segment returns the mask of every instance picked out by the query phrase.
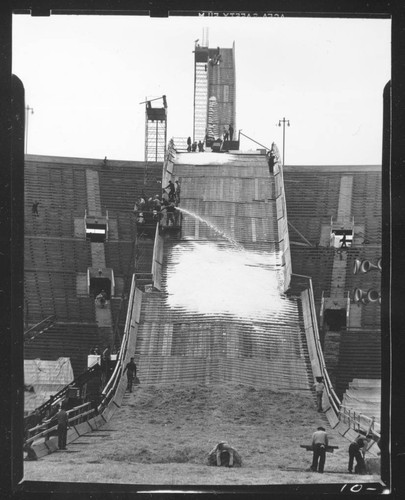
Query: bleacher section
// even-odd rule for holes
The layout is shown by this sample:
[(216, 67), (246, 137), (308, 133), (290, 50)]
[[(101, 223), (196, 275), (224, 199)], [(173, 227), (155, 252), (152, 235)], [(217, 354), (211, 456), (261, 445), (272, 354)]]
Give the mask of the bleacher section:
[[(87, 366), (86, 356), (89, 350), (107, 336), (106, 329), (96, 321), (94, 298), (87, 295), (86, 275), (88, 267), (92, 267), (94, 258), (91, 243), (84, 238), (84, 211), (94, 209), (97, 199), (100, 213), (109, 216), (109, 239), (105, 245), (105, 266), (114, 270), (116, 298), (111, 299), (111, 321), (114, 329), (118, 328), (118, 336), (124, 325), (131, 275), (138, 268), (150, 273), (153, 248), (153, 240), (137, 241), (135, 218), (133, 211), (135, 201), (144, 191), (151, 196), (161, 192), (162, 165), (137, 162), (108, 161), (106, 165), (100, 160), (27, 155), (25, 169), (25, 273), (24, 278), (25, 300), (25, 323), (28, 327), (53, 314), (59, 327), (48, 332), (40, 339), (34, 338), (27, 347), (27, 357), (42, 357), (46, 359), (56, 359), (60, 356), (70, 356), (76, 376)], [(84, 324), (80, 336), (80, 345), (75, 335), (70, 339), (67, 324), (73, 324), (74, 333), (79, 328), (76, 324)], [(32, 214), (31, 209), (33, 201), (39, 201), (38, 216)], [(90, 194), (94, 195), (94, 200), (87, 199)], [(94, 186), (87, 185), (94, 180)]]
[(162, 177), (162, 163), (127, 162), (109, 161), (107, 167), (99, 169), (100, 196), (102, 208), (119, 212), (132, 211), (136, 200), (145, 192), (146, 196), (150, 197), (161, 193), (162, 187), (161, 183)]
[[(345, 251), (345, 272), (343, 276), (344, 287), (341, 293), (345, 297), (356, 288), (381, 291), (381, 275), (379, 271), (374, 270), (364, 274), (353, 274), (355, 259), (366, 259), (375, 265), (381, 256), (381, 232), (382, 227), (381, 206), (381, 168), (377, 166), (331, 166), (327, 167), (285, 166), (284, 177), (290, 238), (293, 273), (308, 275), (312, 277), (316, 308), (319, 315), (321, 307), (322, 294), (326, 297), (332, 296), (333, 272), (338, 256), (334, 248), (330, 247), (328, 240), (331, 218), (336, 221), (339, 215), (339, 211), (346, 208), (346, 212), (354, 223), (354, 234), (352, 246)], [(355, 327), (367, 330), (380, 329), (381, 311), (380, 303), (376, 302), (367, 304), (350, 304), (350, 314), (356, 316)], [(339, 192), (342, 188), (340, 182), (343, 177), (350, 180), (350, 192), (347, 197), (351, 206), (340, 206)], [(326, 352), (327, 359), (335, 358), (335, 352)], [(331, 339), (327, 345), (332, 346), (336, 340)], [(332, 331), (329, 336), (337, 336)], [(335, 373), (330, 374), (335, 380)]]
[(85, 172), (83, 168), (79, 166), (72, 165), (72, 159), (68, 158), (56, 158), (48, 157), (28, 156), (29, 168), (25, 169), (26, 203), (26, 208), (31, 209), (30, 203), (36, 200), (40, 202), (42, 206), (51, 212), (59, 208), (66, 210), (77, 209), (83, 212), (86, 207), (86, 185)]
[(77, 272), (86, 272), (91, 256), (89, 243), (84, 240), (72, 239), (67, 238), (36, 236), (25, 237), (25, 249), (24, 254), (25, 260), (24, 265), (26, 269), (31, 270), (35, 268), (49, 271), (54, 270), (58, 272), (62, 271)]
[(33, 324), (41, 320), (50, 315), (55, 315), (58, 321), (92, 322), (95, 321), (94, 307), (94, 301), (92, 297), (77, 297), (76, 276), (75, 272), (49, 270), (43, 269), (26, 269), (24, 279), (26, 303), (27, 310), (26, 315), (29, 324)]
[(351, 381), (356, 378), (363, 379), (374, 379), (378, 382), (381, 378), (381, 333), (363, 331), (357, 332), (353, 331), (342, 333), (340, 341), (340, 355), (337, 369), (336, 384), (336, 392), (341, 399), (343, 394), (347, 389)]
[(75, 378), (87, 368), (87, 356), (92, 348), (98, 345), (99, 341), (98, 330), (96, 323), (73, 322), (65, 323), (60, 322), (55, 324), (48, 330), (31, 342), (24, 345), (24, 358), (29, 359), (56, 360), (61, 357), (70, 358)]

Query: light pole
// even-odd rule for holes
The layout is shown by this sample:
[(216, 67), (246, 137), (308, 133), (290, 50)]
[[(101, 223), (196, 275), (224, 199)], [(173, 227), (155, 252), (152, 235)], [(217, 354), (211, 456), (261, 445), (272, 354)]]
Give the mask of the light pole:
[(279, 120), (278, 126), (280, 127), (282, 123), (283, 127), (283, 167), (285, 164), (285, 125), (290, 126), (290, 122), (283, 117), (283, 119), (281, 120)]
[(28, 104), (25, 108), (25, 113), (26, 117), (25, 122), (25, 132), (26, 130), (25, 139), (25, 154), (27, 154), (28, 138), (28, 126), (29, 112), (30, 110), (32, 115), (34, 113), (34, 109), (29, 107), (29, 105)]

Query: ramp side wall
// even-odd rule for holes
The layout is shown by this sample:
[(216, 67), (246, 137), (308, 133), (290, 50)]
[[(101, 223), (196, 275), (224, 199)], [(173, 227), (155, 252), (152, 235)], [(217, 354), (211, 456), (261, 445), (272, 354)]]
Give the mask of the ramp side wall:
[(282, 261), (284, 276), (284, 285), (286, 291), (289, 288), (291, 281), (292, 268), (291, 259), (289, 235), (287, 220), (287, 212), (282, 165), (279, 161), (275, 166), (274, 171), (274, 176), (276, 197), (277, 219), (279, 238), (280, 251), (282, 256)]

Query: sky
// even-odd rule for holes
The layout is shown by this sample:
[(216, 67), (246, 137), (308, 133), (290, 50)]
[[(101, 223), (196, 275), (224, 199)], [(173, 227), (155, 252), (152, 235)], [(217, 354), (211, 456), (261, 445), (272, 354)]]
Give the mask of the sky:
[[(391, 22), (387, 19), (375, 19), (188, 17), (155, 18), (131, 16), (69, 16), (33, 17), (15, 14), (13, 22), (13, 71), (24, 83), (26, 105), (34, 110), (28, 113), (27, 153), (32, 154), (86, 158), (143, 161), (145, 153), (145, 104), (139, 104), (147, 98), (167, 96), (168, 108), (167, 126), (168, 138), (192, 136), (194, 77), (194, 40), (202, 39), (203, 29), (208, 28), (209, 47), (231, 48), (235, 41), (236, 68), (236, 129), (269, 148), (274, 141), (283, 152), (283, 127), (277, 126), (284, 117), (291, 123), (285, 129), (285, 165), (380, 165), (382, 153), (382, 94), (391, 72)], [(240, 149), (249, 150), (261, 147), (242, 136)]]

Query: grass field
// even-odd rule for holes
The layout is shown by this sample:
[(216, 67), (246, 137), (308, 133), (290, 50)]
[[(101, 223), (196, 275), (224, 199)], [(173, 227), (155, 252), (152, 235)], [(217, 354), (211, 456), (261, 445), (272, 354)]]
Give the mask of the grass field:
[[(318, 424), (328, 428), (327, 421), (323, 414), (316, 412), (314, 399), (310, 392), (283, 393), (239, 385), (226, 384), (218, 386), (191, 385), (185, 386), (136, 387), (133, 393), (125, 395), (122, 406), (104, 427), (69, 444), (67, 451), (59, 451), (34, 462), (25, 462), (25, 480), (42, 481), (59, 481), (159, 485), (249, 485), (366, 482), (379, 482), (379, 476), (355, 476), (347, 473), (348, 449), (349, 442), (332, 429), (328, 431), (331, 444), (340, 447), (327, 455), (324, 474), (309, 472), (312, 454), (299, 446), (311, 443), (311, 437)], [(238, 450), (243, 460), (242, 468), (209, 467), (206, 461), (208, 452), (222, 439)], [(289, 468), (298, 468), (302, 470), (285, 470)]]

